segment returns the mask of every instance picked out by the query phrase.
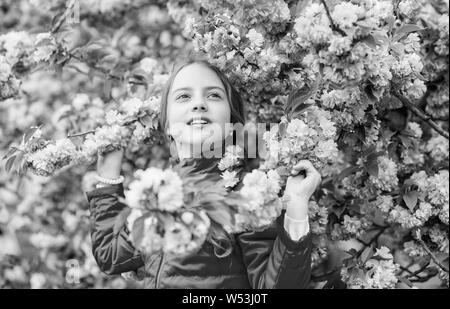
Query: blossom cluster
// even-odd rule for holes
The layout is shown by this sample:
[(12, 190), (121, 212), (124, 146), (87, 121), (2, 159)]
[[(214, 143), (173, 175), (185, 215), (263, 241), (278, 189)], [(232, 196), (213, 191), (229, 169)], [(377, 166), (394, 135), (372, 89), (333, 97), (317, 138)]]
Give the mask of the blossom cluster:
[[(184, 202), (183, 181), (177, 173), (172, 170), (163, 170), (156, 168), (150, 168), (145, 171), (141, 170), (135, 171), (135, 179), (130, 184), (126, 194), (126, 200), (131, 209), (130, 213), (127, 219), (127, 227), (131, 232), (130, 237), (134, 244), (145, 253), (149, 254), (161, 250), (172, 255), (182, 256), (199, 249), (205, 240), (209, 230), (210, 220), (204, 211), (184, 209)], [(140, 228), (140, 233), (136, 232)]]
[(431, 217), (435, 216), (439, 218), (442, 223), (448, 225), (448, 209), (449, 199), (448, 170), (443, 170), (432, 176), (428, 176), (425, 171), (416, 172), (410, 178), (418, 187), (417, 196), (418, 194), (417, 206), (412, 209), (407, 207), (402, 206), (394, 202), (392, 198), (386, 197), (380, 198), (378, 206), (383, 213), (388, 214), (388, 221), (398, 223), (407, 228), (419, 227), (425, 224)]
[(43, 176), (48, 176), (52, 175), (55, 171), (64, 167), (77, 160), (78, 153), (76, 147), (70, 139), (63, 139), (59, 140), (54, 143), (48, 143), (45, 147), (34, 152), (28, 153), (25, 160), (31, 169), (32, 169), (35, 174)]
[(244, 154), (243, 150), (240, 146), (236, 145), (230, 145), (226, 147), (223, 157), (218, 164), (218, 168), (222, 171), (221, 175), (224, 182), (224, 186), (227, 188), (232, 188), (236, 186), (239, 181), (238, 172), (237, 167), (241, 164), (243, 157), (244, 159)]
[(245, 229), (254, 228), (252, 229), (266, 227), (274, 222), (275, 219), (280, 215), (283, 205), (281, 200), (278, 196), (281, 186), (281, 180), (279, 174), (274, 170), (270, 170), (267, 172), (260, 170), (253, 170), (252, 172), (245, 175), (242, 181), (243, 185), (239, 192), (244, 200), (239, 214), (236, 215), (237, 226), (241, 226)]
[(357, 267), (343, 268), (341, 272), (341, 276), (348, 288), (353, 289), (390, 289), (394, 288), (398, 281), (396, 274), (400, 266), (393, 261), (393, 256), (387, 247), (382, 246), (382, 247), (376, 250), (376, 252), (371, 259), (367, 260), (362, 267), (363, 271)]
[(28, 72), (38, 64), (49, 60), (58, 47), (56, 42), (50, 33), (45, 32), (32, 35), (24, 31), (14, 31), (0, 35), (0, 83), (1, 87), (0, 98), (2, 100), (15, 96), (18, 92), (19, 84), (19, 78), (24, 74)]
[(327, 257), (328, 252), (327, 243), (327, 229), (329, 212), (327, 207), (314, 201), (310, 201), (308, 207), (308, 213), (310, 229), (310, 232), (314, 235), (313, 240), (313, 248), (311, 256), (312, 262), (313, 267), (320, 265)]
[(299, 119), (293, 119), (289, 121), (284, 116), (279, 125), (273, 126), (269, 132), (264, 133), (263, 138), (266, 144), (268, 156), (261, 168), (272, 169), (282, 166), (292, 167), (302, 159), (310, 160), (316, 167), (320, 169), (329, 162), (335, 160), (338, 152), (337, 145), (334, 140), (336, 136), (336, 129), (334, 124), (330, 118), (330, 113), (316, 107), (312, 107), (305, 112), (305, 116)]

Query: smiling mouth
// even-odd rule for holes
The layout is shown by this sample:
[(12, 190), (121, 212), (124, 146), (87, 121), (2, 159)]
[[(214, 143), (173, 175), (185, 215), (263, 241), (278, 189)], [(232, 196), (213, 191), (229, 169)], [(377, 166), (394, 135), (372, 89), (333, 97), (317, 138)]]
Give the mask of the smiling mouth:
[(188, 124), (186, 125), (195, 126), (202, 126), (210, 123), (209, 119), (203, 119), (205, 118), (200, 119), (201, 118), (197, 119), (192, 119), (186, 123)]

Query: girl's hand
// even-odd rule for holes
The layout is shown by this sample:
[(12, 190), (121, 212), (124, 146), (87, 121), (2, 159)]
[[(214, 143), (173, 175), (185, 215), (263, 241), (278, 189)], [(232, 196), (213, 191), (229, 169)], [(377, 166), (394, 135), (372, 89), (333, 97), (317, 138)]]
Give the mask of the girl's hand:
[(124, 151), (125, 150), (121, 149), (108, 153), (104, 156), (99, 155), (97, 162), (97, 174), (101, 177), (109, 179), (116, 179), (120, 177), (121, 171), (122, 160), (124, 155)]
[[(289, 198), (288, 206), (285, 213), (290, 217), (296, 219), (301, 220), (307, 217), (308, 203), (310, 198), (321, 182), (321, 175), (314, 167), (310, 161), (306, 160), (302, 160), (294, 166), (291, 172), (292, 176), (288, 177), (284, 193), (284, 197)], [(301, 171), (305, 171), (306, 177), (297, 174)]]

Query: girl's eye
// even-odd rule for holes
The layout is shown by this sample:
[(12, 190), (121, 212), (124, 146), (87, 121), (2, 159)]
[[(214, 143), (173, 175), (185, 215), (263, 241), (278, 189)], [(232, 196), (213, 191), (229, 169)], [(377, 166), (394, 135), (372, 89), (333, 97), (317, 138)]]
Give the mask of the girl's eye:
[(176, 100), (182, 99), (180, 100), (185, 100), (189, 98), (189, 95), (187, 94), (180, 94), (180, 95), (176, 97)]
[(216, 93), (211, 93), (207, 96), (209, 97), (218, 98), (216, 99), (221, 99), (221, 98), (220, 94)]

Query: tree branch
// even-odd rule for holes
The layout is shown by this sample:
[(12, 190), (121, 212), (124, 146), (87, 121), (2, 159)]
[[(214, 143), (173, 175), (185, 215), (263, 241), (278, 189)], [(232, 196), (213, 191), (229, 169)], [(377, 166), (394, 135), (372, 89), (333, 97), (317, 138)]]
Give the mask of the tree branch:
[(388, 227), (389, 226), (379, 226), (378, 231), (370, 240), (368, 243), (365, 242), (359, 239), (356, 239), (360, 242), (365, 246), (359, 250), (357, 256), (359, 258), (366, 248), (367, 247), (371, 246), (374, 242), (378, 242), (378, 238), (383, 234)]
[(332, 30), (337, 32), (343, 36), (347, 36), (347, 35), (339, 26), (335, 24), (333, 20), (327, 4), (326, 4), (325, 0), (321, 0), (321, 2), (325, 8), (326, 13), (330, 22)]
[(448, 139), (449, 139), (449, 133), (444, 130), (427, 115), (418, 108), (411, 102), (405, 97), (399, 93), (395, 91), (391, 93), (404, 104), (403, 105), (409, 109), (409, 110), (435, 130), (441, 135)]
[(425, 271), (428, 266), (429, 266), (430, 262), (428, 261), (427, 263), (417, 270), (415, 271), (411, 271), (409, 268), (412, 266), (410, 265), (406, 267), (400, 266), (400, 267), (402, 271), (406, 271), (409, 275), (408, 279), (411, 279), (415, 277), (419, 279), (422, 277), (418, 276), (421, 273)]
[(116, 79), (114, 80), (122, 81), (122, 78), (118, 76), (112, 74), (108, 72), (102, 68), (96, 66), (88, 62), (79, 56), (76, 55), (72, 53), (68, 53), (70, 57), (88, 65), (88, 66), (94, 70), (99, 72), (107, 76), (111, 79)]
[(80, 133), (72, 134), (68, 134), (67, 137), (68, 138), (78, 137), (83, 136), (89, 134), (95, 133), (96, 131), (94, 130), (89, 131)]
[(425, 251), (426, 251), (431, 258), (440, 268), (446, 272), (450, 272), (449, 271), (437, 258), (434, 254), (428, 247), (424, 241), (420, 238), (417, 239), (422, 246)]
[(51, 31), (52, 34), (56, 33), (60, 28), (68, 16), (71, 14), (77, 0), (71, 0), (68, 5), (66, 9), (61, 17), (53, 27)]
[[(79, 56), (69, 52), (68, 54), (70, 57), (88, 65), (90, 68), (103, 74), (110, 78), (121, 82), (125, 80), (124, 78), (110, 73), (106, 70), (102, 68), (98, 67), (93, 64), (90, 63)], [(140, 85), (147, 85), (146, 83), (133, 81), (128, 80), (127, 82), (131, 84)], [(88, 74), (86, 72), (82, 72), (78, 69), (77, 69), (73, 66), (70, 67), (73, 68), (81, 73), (86, 74)]]

